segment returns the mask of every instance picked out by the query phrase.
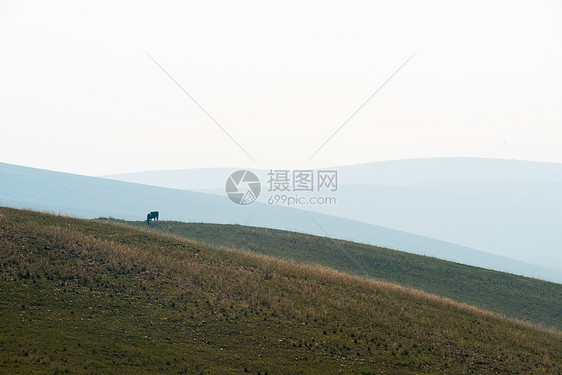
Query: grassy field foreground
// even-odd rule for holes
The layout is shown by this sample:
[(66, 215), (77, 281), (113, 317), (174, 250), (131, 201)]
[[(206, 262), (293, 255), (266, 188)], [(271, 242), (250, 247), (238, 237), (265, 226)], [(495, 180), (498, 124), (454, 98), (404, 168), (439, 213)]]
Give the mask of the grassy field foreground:
[(117, 225), (0, 208), (0, 370), (6, 373), (188, 373), (303, 373), (456, 373), (560, 373), (562, 369), (562, 337), (559, 333), (546, 331), (495, 316), (468, 306), (387, 283), (370, 281), (325, 268), (300, 265), (243, 252), (213, 250), (181, 239)]

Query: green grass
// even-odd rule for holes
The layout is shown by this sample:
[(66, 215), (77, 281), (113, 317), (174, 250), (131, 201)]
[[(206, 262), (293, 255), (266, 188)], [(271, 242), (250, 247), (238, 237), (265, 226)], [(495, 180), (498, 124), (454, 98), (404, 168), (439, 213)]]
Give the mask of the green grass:
[(352, 276), (326, 268), (301, 265), (247, 252), (219, 250), (193, 244), (180, 238), (114, 224), (67, 218), (0, 207), (0, 371), (4, 373), (38, 374), (73, 373), (125, 374), (188, 373), (316, 374), (351, 373), (371, 374), (466, 373), (560, 373), (562, 369), (562, 342), (560, 333), (505, 319), (469, 306), (395, 285)]
[[(457, 301), (462, 302), (511, 317), (562, 330), (562, 285), (530, 278), (474, 267), (423, 256), (345, 241), (291, 232), (236, 225), (226, 225), (161, 221), (158, 226), (152, 225), (149, 229), (181, 236), (212, 246), (220, 246), (244, 249), (271, 256), (309, 263), (319, 264), (345, 272), (408, 286)], [(146, 228), (146, 222), (129, 222), (129, 224)]]

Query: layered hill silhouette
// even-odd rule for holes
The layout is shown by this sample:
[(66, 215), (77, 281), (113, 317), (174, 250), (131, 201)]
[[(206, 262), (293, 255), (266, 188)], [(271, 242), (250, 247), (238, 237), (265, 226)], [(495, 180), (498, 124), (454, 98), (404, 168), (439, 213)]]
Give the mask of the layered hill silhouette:
[(0, 163), (0, 204), (12, 207), (42, 210), (85, 218), (112, 217), (130, 220), (144, 219), (149, 211), (159, 210), (163, 219), (185, 221), (248, 225), (294, 231), (348, 240), (431, 256), (466, 264), (554, 281), (562, 282), (562, 275), (556, 271), (446, 242), (362, 222), (289, 208), (257, 203), (247, 206), (235, 205), (224, 196), (172, 189), (31, 168)]
[[(338, 170), (338, 191), (334, 193), (339, 203), (332, 205), (304, 205), (299, 207), (312, 211), (359, 221), (458, 244), (471, 248), (529, 263), (542, 265), (562, 274), (562, 251), (560, 251), (562, 219), (562, 164), (513, 160), (474, 158), (431, 158), (378, 162), (329, 168)], [(224, 178), (231, 172), (221, 168), (157, 171), (133, 173), (111, 176), (119, 180), (152, 184), (167, 187), (222, 194), (224, 189)], [(268, 181), (268, 170), (256, 170), (262, 181)]]

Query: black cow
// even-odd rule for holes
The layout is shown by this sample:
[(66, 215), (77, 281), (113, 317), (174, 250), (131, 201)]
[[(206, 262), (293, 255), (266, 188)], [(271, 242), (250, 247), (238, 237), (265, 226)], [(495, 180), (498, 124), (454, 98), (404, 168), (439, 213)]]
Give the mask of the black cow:
[(154, 211), (147, 214), (147, 220), (146, 220), (148, 225), (150, 224), (150, 220), (153, 220), (158, 221), (159, 213), (158, 211)]

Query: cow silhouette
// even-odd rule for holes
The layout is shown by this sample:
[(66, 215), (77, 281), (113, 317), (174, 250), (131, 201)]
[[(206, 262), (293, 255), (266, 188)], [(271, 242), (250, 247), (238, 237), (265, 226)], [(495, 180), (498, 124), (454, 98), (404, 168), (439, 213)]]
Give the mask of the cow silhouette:
[(159, 212), (158, 211), (154, 211), (147, 214), (147, 219), (146, 221), (149, 226), (151, 220), (158, 222), (159, 214)]

